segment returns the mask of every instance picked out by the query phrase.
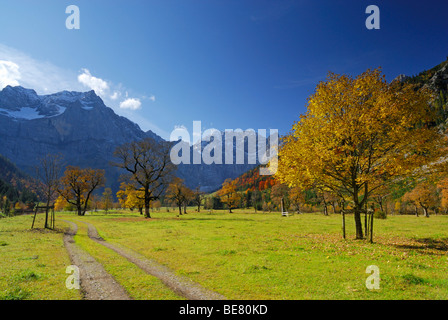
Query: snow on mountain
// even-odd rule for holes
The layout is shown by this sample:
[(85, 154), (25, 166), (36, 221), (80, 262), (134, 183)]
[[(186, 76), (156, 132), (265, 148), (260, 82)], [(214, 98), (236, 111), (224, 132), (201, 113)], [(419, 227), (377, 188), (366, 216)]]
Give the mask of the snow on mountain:
[(21, 110), (13, 110), (15, 111), (9, 110), (1, 110), (0, 108), (0, 114), (6, 115), (6, 116), (18, 119), (31, 120), (41, 118), (45, 117), (44, 116), (39, 114), (39, 112), (36, 108), (28, 107), (23, 107), (19, 109)]
[[(113, 110), (105, 105), (101, 98), (96, 95), (94, 91), (84, 92), (77, 92), (65, 91), (47, 95), (38, 95), (34, 90), (7, 86), (0, 93), (0, 153), (8, 158), (24, 171), (33, 174), (35, 167), (38, 163), (38, 159), (47, 154), (60, 154), (66, 163), (75, 166), (105, 169), (108, 184), (113, 190), (117, 191), (119, 187), (119, 178), (122, 173), (118, 168), (109, 165), (114, 159), (114, 150), (119, 146), (127, 142), (141, 140), (149, 137), (158, 142), (165, 141), (152, 131), (144, 132), (137, 124), (122, 116), (117, 115)], [(186, 184), (191, 188), (199, 186), (205, 191), (217, 190), (226, 178), (235, 178), (253, 167), (253, 164), (217, 164), (207, 165), (203, 163), (198, 165), (180, 164), (177, 169), (177, 175), (185, 180)], [(244, 149), (245, 159), (248, 151)], [(206, 145), (202, 144), (201, 149)]]
[(7, 86), (0, 93), (0, 115), (2, 115), (17, 119), (28, 120), (53, 117), (61, 115), (72, 105), (78, 102), (83, 110), (91, 110), (97, 106), (99, 107), (104, 106), (103, 101), (93, 91), (85, 92), (80, 92), (64, 91), (48, 95), (38, 95), (34, 90), (25, 88), (18, 86), (15, 87)]

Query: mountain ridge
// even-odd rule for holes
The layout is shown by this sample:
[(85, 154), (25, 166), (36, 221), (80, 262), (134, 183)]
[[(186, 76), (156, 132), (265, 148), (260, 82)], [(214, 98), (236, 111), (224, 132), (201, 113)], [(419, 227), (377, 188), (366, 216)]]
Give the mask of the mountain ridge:
[[(145, 132), (137, 124), (126, 118), (115, 113), (113, 109), (105, 105), (103, 101), (93, 90), (86, 92), (64, 91), (46, 95), (38, 95), (36, 91), (18, 86), (14, 87), (7, 86), (0, 93), (0, 137), (3, 142), (0, 146), (0, 153), (9, 159), (21, 169), (32, 175), (38, 159), (47, 154), (61, 154), (67, 164), (76, 166), (97, 168), (106, 170), (107, 186), (118, 191), (119, 185), (120, 170), (109, 165), (116, 147), (127, 142), (141, 140), (149, 137), (159, 142), (164, 141), (160, 136), (150, 130)], [(192, 188), (200, 187), (205, 191), (217, 189), (226, 178), (233, 178), (251, 168), (254, 165), (204, 165), (184, 165), (180, 164), (177, 169), (178, 176), (184, 179), (187, 185)]]

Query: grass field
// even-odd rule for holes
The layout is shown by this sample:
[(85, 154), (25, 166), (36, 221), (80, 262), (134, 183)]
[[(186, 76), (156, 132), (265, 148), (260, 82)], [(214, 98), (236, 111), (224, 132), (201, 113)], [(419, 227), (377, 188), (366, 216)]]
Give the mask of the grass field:
[[(56, 213), (57, 219), (89, 222), (96, 226), (100, 234), (106, 241), (130, 248), (169, 267), (177, 273), (188, 277), (208, 288), (232, 299), (448, 299), (448, 216), (432, 216), (428, 218), (409, 216), (391, 216), (384, 220), (375, 220), (374, 244), (354, 239), (353, 216), (347, 216), (347, 241), (341, 238), (341, 217), (337, 215), (306, 214), (283, 217), (279, 213), (257, 214), (237, 210), (232, 214), (222, 211), (196, 213), (190, 208), (190, 213), (179, 217), (173, 212), (154, 212), (151, 219), (145, 219), (137, 213), (126, 212), (100, 213), (79, 217), (72, 213)], [(63, 246), (61, 232), (30, 230), (32, 216), (0, 219), (0, 299), (80, 299), (79, 292), (65, 289), (66, 269), (70, 262)], [(144, 273), (135, 266), (112, 251), (90, 240), (83, 226), (74, 240), (97, 259), (127, 290), (134, 299), (179, 299), (161, 284), (159, 280)], [(366, 267), (376, 265), (380, 272), (380, 289), (370, 290), (366, 288)], [(56, 227), (63, 228), (66, 224), (56, 219)]]

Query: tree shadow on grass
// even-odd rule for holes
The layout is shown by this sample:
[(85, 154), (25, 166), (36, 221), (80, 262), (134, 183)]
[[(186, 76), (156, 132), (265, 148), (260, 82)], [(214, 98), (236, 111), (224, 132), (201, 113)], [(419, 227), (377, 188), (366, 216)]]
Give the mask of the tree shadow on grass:
[(448, 251), (448, 238), (435, 239), (431, 238), (413, 238), (411, 243), (401, 244), (395, 244), (394, 246), (398, 248), (412, 250), (425, 251), (430, 254), (446, 254)]
[(247, 218), (209, 218), (205, 218), (193, 217), (189, 219), (185, 219), (182, 221), (189, 221), (187, 220), (196, 221), (252, 221), (250, 222), (256, 221), (255, 219)]

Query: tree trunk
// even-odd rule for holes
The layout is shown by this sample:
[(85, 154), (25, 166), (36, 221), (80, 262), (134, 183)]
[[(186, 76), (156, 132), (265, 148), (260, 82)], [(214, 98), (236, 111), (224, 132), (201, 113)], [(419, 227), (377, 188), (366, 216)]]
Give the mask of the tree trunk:
[(48, 222), (49, 208), (50, 200), (48, 197), (47, 202), (46, 210), (45, 223), (45, 228), (48, 228)]
[(336, 212), (335, 205), (334, 201), (331, 201), (330, 204), (332, 206), (333, 210), (333, 214), (337, 213)]
[(179, 211), (179, 215), (182, 215), (182, 206), (180, 203), (178, 206)]
[(150, 211), (150, 205), (151, 197), (150, 199), (151, 194), (150, 191), (149, 186), (147, 183), (144, 187), (145, 194), (144, 197), (145, 215), (145, 218), (151, 218)]
[(364, 231), (366, 239), (368, 236), (369, 231), (368, 224), (368, 206), (367, 199), (368, 185), (369, 184), (365, 183), (364, 194), (364, 200), (365, 218), (365, 227)]
[(424, 216), (428, 218), (429, 218), (429, 216), (428, 207), (422, 205), (422, 207), (424, 211)]
[(368, 237), (368, 215), (367, 204), (365, 207), (365, 229), (364, 233), (365, 231), (365, 236)]
[[(362, 205), (363, 201), (360, 204), (358, 194), (359, 191), (356, 186), (356, 188), (354, 188), (353, 196), (354, 204), (354, 216), (356, 232), (356, 239), (359, 240), (364, 238), (363, 236), (362, 223), (361, 219)], [(365, 202), (368, 199), (364, 199)]]
[(373, 228), (374, 216), (374, 212), (372, 209), (370, 215), (371, 215), (370, 224), (370, 243), (373, 243)]
[(378, 202), (380, 206), (380, 210), (383, 212), (384, 212), (383, 205), (383, 198), (381, 197), (379, 197), (379, 201)]
[(346, 239), (345, 222), (345, 210), (343, 202), (342, 205), (341, 209), (342, 219), (342, 227), (343, 239)]
[(354, 210), (354, 215), (356, 231), (356, 238), (357, 240), (362, 239), (364, 238), (363, 234), (361, 218), (361, 209), (359, 206), (359, 204), (356, 204)]
[(415, 209), (415, 214), (417, 218), (419, 216), (418, 211), (417, 205), (414, 205)]
[(324, 206), (324, 215), (327, 216), (328, 216), (328, 205), (326, 201), (325, 200), (324, 195), (322, 198)]

